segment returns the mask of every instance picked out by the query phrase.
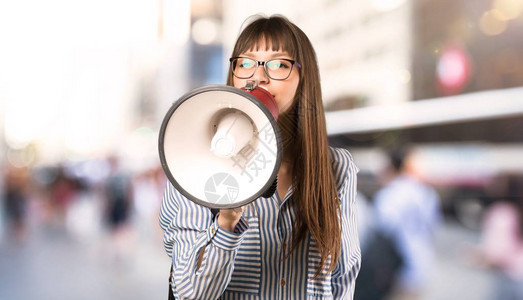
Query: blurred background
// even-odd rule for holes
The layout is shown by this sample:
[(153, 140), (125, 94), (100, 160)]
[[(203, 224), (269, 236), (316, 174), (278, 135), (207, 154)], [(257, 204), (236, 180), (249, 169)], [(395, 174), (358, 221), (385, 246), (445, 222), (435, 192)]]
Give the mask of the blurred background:
[[(357, 295), (356, 299), (380, 299), (391, 293), (398, 299), (522, 299), (523, 265), (523, 210), (522, 205), (523, 147), (523, 0), (310, 0), (267, 0), (260, 2), (233, 0), (146, 0), (37, 1), (1, 1), (0, 7), (0, 299), (167, 299), (169, 265), (157, 219), (165, 179), (157, 154), (158, 131), (164, 116), (172, 103), (186, 92), (203, 85), (224, 83), (232, 46), (246, 18), (256, 13), (285, 15), (305, 31), (315, 47), (319, 62), (331, 145), (350, 149), (359, 168), (360, 228), (363, 249), (386, 249), (370, 246), (377, 236), (386, 236), (398, 259), (387, 278), (377, 278), (370, 266), (386, 269), (364, 251), (368, 274), (361, 284), (383, 295)], [(412, 200), (401, 200), (402, 189), (393, 192), (398, 178), (411, 178)], [(401, 147), (407, 167), (391, 171), (395, 155)], [(398, 218), (412, 225), (409, 229), (397, 225)], [(513, 296), (499, 296), (511, 291)]]

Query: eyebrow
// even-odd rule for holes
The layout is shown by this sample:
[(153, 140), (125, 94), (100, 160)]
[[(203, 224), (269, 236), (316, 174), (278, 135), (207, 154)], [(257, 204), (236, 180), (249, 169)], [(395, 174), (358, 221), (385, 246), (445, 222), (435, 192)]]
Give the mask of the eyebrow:
[[(285, 51), (283, 52), (276, 52), (270, 55), (269, 54), (269, 58), (285, 58), (289, 59), (292, 57)], [(254, 56), (254, 52), (246, 52), (242, 54), (244, 55), (249, 56)]]

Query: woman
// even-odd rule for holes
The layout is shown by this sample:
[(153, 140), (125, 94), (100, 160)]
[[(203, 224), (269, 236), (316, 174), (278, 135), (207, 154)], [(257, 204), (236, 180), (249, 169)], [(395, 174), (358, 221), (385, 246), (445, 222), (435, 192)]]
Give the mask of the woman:
[(318, 68), (314, 50), (307, 36), (295, 25), (280, 15), (267, 18), (258, 17), (242, 31), (233, 50), (227, 83), (238, 88), (244, 87), (248, 80), (255, 80), (274, 96), (281, 112), (278, 120), (283, 142), (283, 159), (278, 174), (277, 191), (272, 198), (260, 198), (242, 209), (221, 211), (215, 215), (207, 208), (199, 206), (186, 199), (169, 184), (165, 191), (160, 218), (166, 250), (172, 258), (174, 270), (171, 284), (175, 297), (186, 299), (305, 299), (338, 299), (353, 296), (355, 279), (360, 268), (360, 252), (355, 217), (356, 168), (347, 150), (328, 148)]

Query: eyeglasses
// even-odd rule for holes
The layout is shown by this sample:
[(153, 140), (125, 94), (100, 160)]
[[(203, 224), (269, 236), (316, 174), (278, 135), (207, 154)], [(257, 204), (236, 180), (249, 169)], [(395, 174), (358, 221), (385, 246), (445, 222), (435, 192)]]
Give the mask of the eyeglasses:
[(301, 65), (295, 61), (290, 59), (274, 59), (266, 61), (258, 61), (250, 58), (242, 57), (233, 57), (229, 59), (231, 64), (231, 68), (234, 76), (241, 79), (247, 79), (252, 77), (255, 73), (259, 65), (262, 65), (264, 70), (268, 77), (274, 80), (283, 80), (287, 79), (290, 75), (292, 71), (294, 65), (301, 69)]

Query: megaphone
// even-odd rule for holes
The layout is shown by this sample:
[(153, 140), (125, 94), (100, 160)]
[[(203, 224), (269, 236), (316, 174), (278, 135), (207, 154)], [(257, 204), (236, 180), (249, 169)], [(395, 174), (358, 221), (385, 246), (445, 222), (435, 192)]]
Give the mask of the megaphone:
[(271, 197), (276, 189), (278, 171), (281, 163), (282, 149), (280, 132), (276, 122), (278, 117), (278, 107), (273, 97), (268, 91), (257, 86), (257, 82), (249, 81), (243, 89), (222, 85), (215, 85), (198, 88), (184, 95), (175, 102), (164, 117), (159, 134), (159, 154), (162, 167), (168, 179), (178, 191), (191, 201), (210, 208), (221, 209), (230, 209), (243, 206), (261, 197)]

